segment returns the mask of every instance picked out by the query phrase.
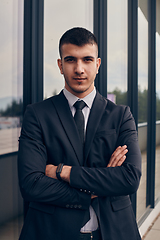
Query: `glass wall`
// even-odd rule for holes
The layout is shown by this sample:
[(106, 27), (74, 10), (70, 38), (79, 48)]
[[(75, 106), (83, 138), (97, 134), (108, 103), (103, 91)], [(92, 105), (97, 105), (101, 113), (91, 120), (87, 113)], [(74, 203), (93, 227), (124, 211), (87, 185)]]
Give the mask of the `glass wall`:
[(107, 15), (108, 19), (107, 20), (108, 28), (107, 37), (108, 35), (107, 44), (108, 57), (107, 60), (108, 64), (107, 69), (108, 70), (107, 77), (107, 82), (108, 98), (114, 102), (118, 104), (127, 104), (127, 54), (128, 28), (127, 21), (128, 23), (127, 17), (128, 19), (128, 7), (127, 0), (108, 0), (108, 5), (107, 9), (108, 9)]
[(142, 157), (142, 177), (141, 179), (140, 186), (137, 193), (137, 219), (139, 219), (144, 213), (146, 209), (146, 176), (147, 154), (147, 106), (148, 84), (148, 19), (148, 1), (146, 0), (139, 0), (138, 15), (138, 131), (139, 141)]
[(70, 28), (79, 26), (81, 27), (85, 27), (93, 32), (93, 0), (77, 0), (79, 1), (71, 0), (60, 0), (58, 1), (48, 0), (45, 1), (44, 14), (44, 98), (46, 98), (56, 94), (60, 92), (60, 91), (64, 86), (64, 81), (63, 77), (60, 73), (57, 64), (57, 59), (59, 58), (58, 47), (59, 40), (61, 36), (64, 32)]
[(4, 154), (12, 152), (17, 151), (18, 142), (18, 138), (20, 129), (22, 112), (22, 95), (23, 73), (23, 1), (19, 0), (12, 0), (8, 1), (4, 0), (0, 0), (0, 30), (1, 34), (0, 41), (0, 67), (0, 82), (1, 80), (0, 89), (0, 154)]
[(160, 198), (160, 1), (158, 0), (156, 2), (157, 6), (156, 7), (157, 12), (156, 13), (157, 18), (156, 21), (156, 60), (156, 106), (157, 104), (156, 113), (156, 152), (156, 163), (155, 186), (155, 199), (156, 201), (159, 196)]
[(20, 193), (18, 184), (17, 163), (18, 138), (19, 136), (22, 118), (22, 108), (23, 86), (23, 14), (24, 2), (21, 0), (1, 0), (0, 3), (0, 71), (0, 194), (1, 192), (0, 201), (0, 240), (9, 239), (14, 240), (18, 239), (22, 223), (22, 218), (23, 210), (23, 202)]

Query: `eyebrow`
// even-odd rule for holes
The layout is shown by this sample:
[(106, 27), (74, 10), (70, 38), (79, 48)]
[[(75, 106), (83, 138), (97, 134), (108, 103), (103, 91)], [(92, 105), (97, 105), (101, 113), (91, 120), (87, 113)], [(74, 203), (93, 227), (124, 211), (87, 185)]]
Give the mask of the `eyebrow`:
[(77, 59), (75, 57), (71, 56), (66, 56), (65, 58), (64, 56), (64, 60), (73, 59)]
[(84, 59), (95, 59), (95, 57), (91, 56), (88, 56), (84, 57)]
[[(63, 60), (74, 59), (78, 59), (76, 57), (72, 56), (67, 56), (63, 58), (65, 59)], [(93, 59), (94, 61), (95, 57), (91, 56), (86, 56), (82, 58), (85, 59)]]

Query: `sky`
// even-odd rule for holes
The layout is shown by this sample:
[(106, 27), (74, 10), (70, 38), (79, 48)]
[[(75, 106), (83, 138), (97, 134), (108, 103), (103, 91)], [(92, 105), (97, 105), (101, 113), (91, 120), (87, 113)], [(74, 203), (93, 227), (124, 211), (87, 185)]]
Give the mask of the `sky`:
[(0, 0), (0, 30), (1, 34), (0, 41), (0, 70), (0, 98), (15, 96), (22, 96), (23, 69), (23, 1), (19, 0)]
[(108, 3), (108, 15), (107, 24), (108, 30), (107, 34), (108, 40), (107, 38), (108, 43), (107, 48), (108, 55), (107, 58), (107, 65), (108, 63), (107, 70), (108, 74), (107, 77), (108, 85), (108, 89), (107, 87), (108, 92), (112, 92), (116, 87), (120, 89), (122, 91), (127, 91), (127, 26), (127, 1), (125, 0), (117, 1), (119, 0), (109, 0)]
[(63, 77), (60, 73), (57, 64), (57, 59), (59, 58), (58, 47), (59, 40), (63, 33), (70, 28), (77, 26), (85, 27), (91, 31), (93, 31), (93, 0), (77, 0), (79, 1), (71, 0), (66, 1), (64, 0), (55, 1), (51, 0), (46, 0), (44, 8), (44, 97), (48, 97), (52, 95), (55, 90), (58, 92), (64, 87), (64, 81)]

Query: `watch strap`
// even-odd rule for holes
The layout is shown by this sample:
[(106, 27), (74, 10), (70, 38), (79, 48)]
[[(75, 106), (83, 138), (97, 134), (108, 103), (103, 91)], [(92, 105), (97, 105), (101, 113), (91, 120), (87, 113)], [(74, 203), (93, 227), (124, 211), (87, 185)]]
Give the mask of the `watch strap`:
[(64, 163), (60, 163), (57, 167), (56, 172), (56, 176), (58, 180), (62, 181), (62, 179), (60, 175), (63, 167), (64, 165)]

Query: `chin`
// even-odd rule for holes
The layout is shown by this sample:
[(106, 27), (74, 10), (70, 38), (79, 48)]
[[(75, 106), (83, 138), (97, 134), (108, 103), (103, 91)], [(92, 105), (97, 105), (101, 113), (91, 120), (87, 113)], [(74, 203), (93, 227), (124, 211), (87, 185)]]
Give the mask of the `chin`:
[(72, 90), (76, 93), (83, 93), (87, 91), (87, 89), (74, 89)]

